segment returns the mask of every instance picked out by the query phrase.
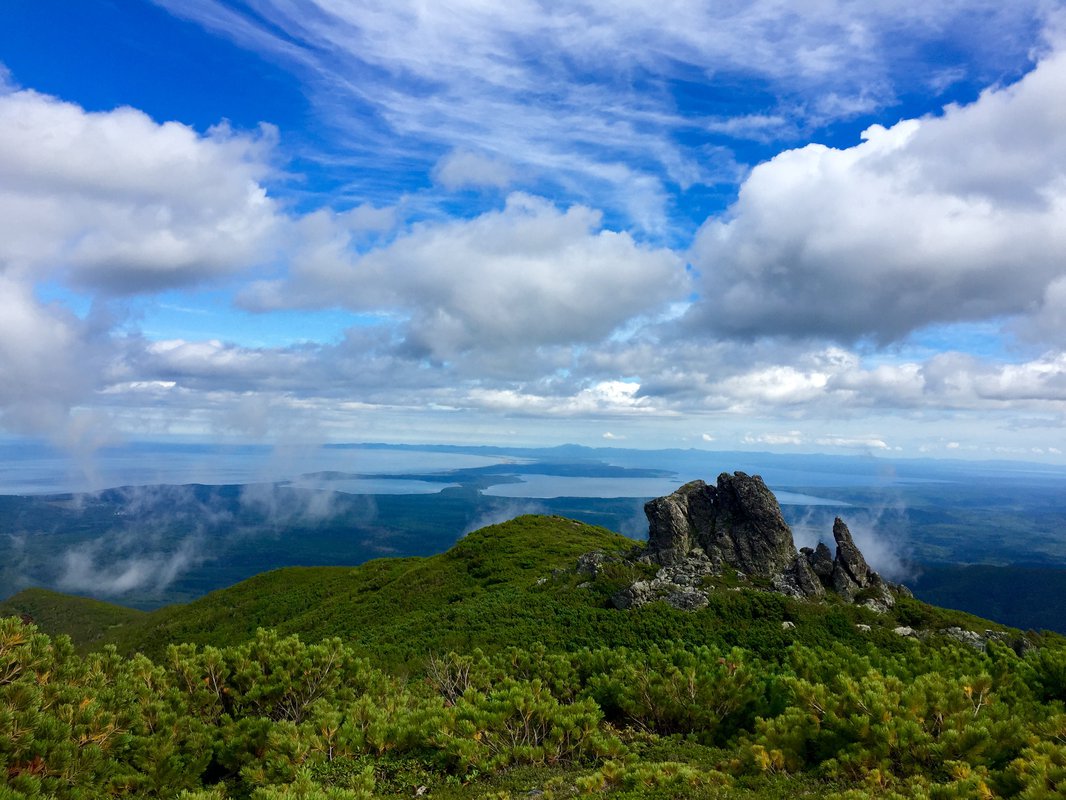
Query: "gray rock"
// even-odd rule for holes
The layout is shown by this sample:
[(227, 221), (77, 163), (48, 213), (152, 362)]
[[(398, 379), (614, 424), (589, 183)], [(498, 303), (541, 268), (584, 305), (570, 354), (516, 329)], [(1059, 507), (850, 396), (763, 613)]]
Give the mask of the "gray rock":
[(780, 575), (775, 577), (771, 582), (772, 587), (780, 593), (797, 598), (810, 598), (824, 595), (825, 590), (817, 576), (814, 572), (808, 560), (803, 554), (799, 554), (788, 568)]
[(639, 607), (655, 599), (655, 591), (651, 581), (638, 581), (611, 596), (611, 604), (622, 610)]
[(981, 633), (955, 626), (939, 630), (940, 633), (961, 643), (969, 646), (979, 651), (986, 651), (990, 642), (998, 642), (1013, 648), (1017, 654), (1022, 655), (1032, 648), (1032, 643), (1025, 637), (1016, 638), (1006, 631), (999, 631), (991, 629), (986, 629)]
[(957, 626), (953, 626), (939, 631), (944, 635), (970, 647), (983, 652), (986, 648), (986, 639), (977, 633)]
[(786, 620), (781, 623), (782, 630), (792, 630), (796, 627), (794, 623)]
[[(824, 543), (797, 552), (791, 530), (785, 522), (776, 499), (759, 476), (736, 472), (720, 474), (714, 487), (700, 480), (687, 483), (671, 494), (645, 503), (645, 512), (649, 522), (648, 546), (642, 553), (631, 555), (628, 559), (659, 566), (655, 579), (638, 582), (617, 594), (611, 601), (621, 609), (692, 592), (692, 598), (677, 601), (683, 606), (698, 604), (704, 580), (709, 575), (719, 575), (725, 565), (735, 570), (740, 580), (752, 575), (758, 585), (767, 580), (774, 591), (799, 599), (817, 599), (830, 590), (852, 602), (859, 602), (878, 613), (885, 613), (893, 606), (897, 595), (910, 595), (906, 589), (883, 581), (869, 566), (841, 518), (834, 520), (835, 557)], [(578, 569), (595, 577), (606, 560), (600, 553), (583, 556), (578, 563)]]
[(856, 624), (856, 628), (860, 631), (865, 632), (871, 632), (871, 626), (867, 624), (858, 623), (860, 624)]
[(791, 531), (785, 522), (776, 499), (759, 476), (748, 476), (740, 471), (732, 475), (721, 473), (714, 488), (699, 480), (686, 484), (670, 495), (650, 501), (644, 507), (649, 523), (649, 553), (656, 562), (666, 565), (684, 560), (695, 547), (701, 550), (713, 565), (728, 564), (747, 574), (772, 579), (788, 571), (798, 555), (793, 542)]
[(700, 586), (706, 576), (719, 572), (706, 556), (701, 553), (701, 557), (694, 557), (690, 556), (662, 567), (656, 574), (656, 580), (673, 583), (682, 586), (689, 586), (696, 587)]
[(824, 542), (819, 542), (816, 549), (802, 548), (801, 553), (805, 556), (813, 571), (824, 585), (831, 585), (831, 579), (834, 566), (833, 554)]
[(615, 594), (611, 599), (611, 604), (620, 609), (638, 608), (651, 602), (662, 601), (680, 610), (693, 611), (707, 606), (709, 602), (706, 593), (690, 587), (657, 578), (647, 581), (639, 581)]
[(652, 500), (645, 504), (644, 510), (649, 523), (648, 554), (656, 563), (669, 564), (676, 560), (682, 560), (693, 549), (698, 546), (696, 528), (699, 523), (713, 513), (713, 489), (700, 479), (683, 485), (670, 495)]
[(596, 551), (583, 554), (578, 558), (576, 569), (578, 573), (585, 574), (594, 579), (600, 573), (602, 564), (617, 561), (617, 559), (607, 557), (604, 553)]
[(862, 605), (880, 614), (885, 614), (895, 605), (896, 599), (887, 583), (881, 579), (877, 573), (871, 573), (869, 584), (865, 592), (874, 596), (867, 597), (862, 601)]
[(692, 611), (698, 610), (705, 607), (709, 604), (709, 599), (703, 592), (692, 590), (683, 590), (672, 592), (666, 596), (665, 601), (673, 607), (681, 610)]
[(833, 534), (837, 547), (831, 579), (832, 588), (839, 594), (851, 600), (860, 591), (870, 585), (872, 571), (854, 542), (847, 526), (838, 516), (834, 521)]
[(899, 626), (893, 629), (894, 633), (900, 636), (909, 637), (915, 636), (915, 632), (913, 628), (906, 626)]
[(892, 592), (896, 595), (907, 598), (913, 598), (914, 596), (912, 591), (906, 586), (900, 583), (886, 582)]

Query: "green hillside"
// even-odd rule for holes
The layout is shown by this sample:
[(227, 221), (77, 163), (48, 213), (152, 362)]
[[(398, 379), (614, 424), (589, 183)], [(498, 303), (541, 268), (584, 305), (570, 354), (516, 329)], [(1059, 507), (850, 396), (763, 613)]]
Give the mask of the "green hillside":
[[(32, 615), (52, 638), (18, 619), (0, 620), (0, 753), (7, 768), (0, 795), (3, 800), (121, 797), (196, 800), (362, 800), (419, 796), (446, 798), (821, 798), (1054, 798), (1066, 793), (1066, 642), (1056, 635), (1021, 635), (969, 616), (903, 599), (886, 615), (832, 598), (808, 602), (765, 591), (728, 574), (713, 578), (710, 605), (692, 613), (656, 603), (621, 612), (607, 602), (614, 592), (655, 570), (633, 561), (607, 562), (593, 575), (577, 568), (577, 557), (591, 551), (622, 555), (636, 545), (610, 531), (557, 517), (526, 517), (471, 533), (445, 554), (424, 558), (384, 559), (353, 568), (303, 568), (272, 571), (184, 605), (142, 613), (48, 592), (23, 591), (3, 607)], [(85, 654), (78, 656), (63, 631), (75, 634)]]
[(145, 612), (89, 598), (68, 595), (42, 588), (29, 588), (0, 603), (0, 616), (29, 617), (39, 628), (52, 634), (69, 636), (82, 650), (124, 635), (119, 632), (131, 627), (138, 627), (145, 621)]
[[(560, 517), (525, 516), (471, 533), (446, 553), (430, 557), (380, 559), (355, 567), (285, 568), (262, 574), (192, 602), (145, 613), (57, 593), (31, 590), (12, 597), (0, 610), (30, 614), (44, 632), (69, 634), (80, 649), (114, 643), (122, 653), (140, 652), (157, 659), (172, 642), (222, 646), (248, 641), (261, 626), (312, 641), (338, 636), (357, 651), (396, 671), (416, 670), (429, 653), (479, 648), (488, 651), (535, 642), (557, 649), (605, 646), (643, 646), (675, 640), (743, 646), (758, 652), (775, 652), (797, 639), (820, 644), (877, 639), (886, 647), (902, 646), (890, 629), (900, 624), (944, 628), (954, 625), (982, 630), (993, 625), (959, 612), (946, 612), (917, 602), (905, 603), (887, 618), (862, 608), (836, 603), (810, 604), (773, 593), (736, 589), (713, 594), (710, 608), (698, 614), (682, 613), (658, 604), (622, 613), (609, 606), (609, 596), (641, 575), (639, 567), (615, 564), (593, 581), (574, 570), (577, 557), (591, 551), (622, 555), (636, 546), (632, 540), (604, 529)], [(860, 634), (855, 624), (871, 624), (872, 631)], [(782, 629), (784, 620), (798, 626), (789, 632)]]
[(395, 664), (424, 657), (429, 650), (496, 646), (530, 641), (522, 635), (545, 639), (557, 638), (558, 626), (552, 613), (571, 605), (568, 598), (537, 588), (536, 581), (558, 569), (572, 567), (578, 556), (593, 549), (621, 553), (633, 547), (633, 541), (604, 529), (561, 518), (527, 516), (471, 533), (446, 553), (431, 557), (379, 559), (353, 568), (289, 568), (268, 572), (185, 605), (168, 607), (147, 615), (140, 627), (117, 631), (109, 638), (123, 650), (159, 654), (168, 643), (184, 641), (217, 645), (240, 642), (252, 636), (259, 627), (270, 627), (284, 634), (297, 633), (309, 641), (338, 635), (362, 651)]

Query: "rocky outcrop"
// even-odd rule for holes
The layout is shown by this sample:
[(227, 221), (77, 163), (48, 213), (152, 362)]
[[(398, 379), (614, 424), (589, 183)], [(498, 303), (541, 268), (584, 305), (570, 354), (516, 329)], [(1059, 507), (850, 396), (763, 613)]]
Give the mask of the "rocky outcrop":
[(810, 564), (802, 554), (798, 554), (784, 571), (772, 579), (771, 585), (777, 592), (798, 598), (808, 598), (817, 597), (825, 594), (825, 588)]
[(832, 533), (836, 544), (836, 554), (831, 563), (828, 563), (828, 547), (821, 543), (816, 551), (804, 550), (804, 555), (825, 586), (850, 601), (856, 601), (880, 613), (886, 613), (895, 603), (895, 596), (890, 585), (871, 569), (854, 541), (846, 524), (838, 516), (834, 522)]
[(686, 484), (670, 495), (650, 501), (645, 505), (645, 513), (649, 521), (649, 556), (658, 563), (667, 564), (687, 558), (693, 550), (700, 550), (717, 566), (727, 564), (749, 575), (772, 578), (785, 572), (796, 559), (797, 553), (790, 530), (782, 515), (776, 499), (759, 476), (750, 477), (740, 471), (731, 475), (722, 472), (713, 488), (700, 480)]
[(822, 583), (826, 585), (830, 585), (834, 568), (834, 557), (832, 553), (824, 542), (819, 542), (815, 549), (807, 548), (801, 548), (801, 552), (806, 558), (812, 569)]
[(695, 610), (708, 605), (708, 598), (701, 588), (705, 577), (716, 572), (707, 556), (694, 555), (660, 568), (652, 579), (639, 581), (620, 591), (612, 598), (613, 604), (620, 609), (638, 607), (647, 603), (660, 600), (676, 608), (684, 610)]
[(830, 581), (832, 587), (837, 593), (852, 599), (857, 593), (871, 584), (873, 573), (856, 545), (846, 524), (838, 516), (834, 522), (832, 533), (837, 546)]
[(702, 481), (689, 482), (670, 495), (646, 502), (645, 513), (649, 522), (648, 546), (641, 560), (661, 566), (654, 579), (639, 581), (617, 593), (612, 601), (619, 608), (630, 608), (661, 599), (683, 609), (705, 606), (706, 590), (702, 588), (706, 575), (720, 575), (729, 567), (740, 579), (752, 579), (783, 594), (798, 598), (816, 599), (831, 592), (851, 602), (859, 602), (879, 612), (887, 611), (895, 602), (895, 594), (903, 589), (884, 582), (868, 565), (845, 523), (837, 517), (833, 527), (835, 554), (824, 543), (798, 551), (777, 500), (760, 477), (738, 472), (720, 474), (714, 487)]

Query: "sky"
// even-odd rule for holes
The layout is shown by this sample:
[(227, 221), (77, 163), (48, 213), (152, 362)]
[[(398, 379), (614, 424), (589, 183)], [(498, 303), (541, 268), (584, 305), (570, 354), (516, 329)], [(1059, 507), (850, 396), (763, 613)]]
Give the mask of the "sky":
[(1066, 3), (1061, 0), (833, 0), (717, 2), (406, 0), (6, 0), (0, 10), (0, 430), (9, 437), (38, 437), (82, 451), (126, 440), (562, 444), (1066, 461)]

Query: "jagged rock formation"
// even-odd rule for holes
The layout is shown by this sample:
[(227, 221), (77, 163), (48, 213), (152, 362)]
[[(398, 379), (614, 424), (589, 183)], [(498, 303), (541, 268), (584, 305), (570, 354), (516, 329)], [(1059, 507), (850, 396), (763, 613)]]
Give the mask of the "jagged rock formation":
[(777, 500), (759, 476), (738, 472), (721, 474), (713, 487), (702, 481), (689, 482), (670, 495), (649, 501), (644, 507), (649, 523), (648, 547), (641, 560), (661, 566), (654, 579), (637, 582), (616, 594), (612, 601), (619, 608), (630, 608), (659, 599), (681, 608), (697, 608), (707, 604), (703, 577), (722, 574), (727, 566), (744, 579), (762, 579), (775, 591), (797, 598), (816, 599), (830, 591), (851, 602), (859, 602), (879, 612), (886, 612), (905, 589), (887, 583), (869, 567), (844, 522), (837, 518), (832, 529), (836, 547), (835, 556), (824, 543), (798, 551)]
[(660, 563), (667, 564), (686, 558), (695, 548), (705, 553), (715, 565), (729, 564), (746, 573), (770, 577), (784, 571), (795, 559), (797, 554), (789, 527), (783, 518), (777, 500), (758, 476), (752, 477), (739, 473), (720, 475), (715, 488), (697, 480), (686, 484), (670, 495), (650, 501), (644, 506), (649, 522), (649, 553)]
[(869, 567), (863, 556), (854, 542), (849, 529), (838, 516), (834, 522), (832, 533), (837, 546), (836, 556), (830, 580), (835, 591), (850, 598), (862, 589), (870, 585), (876, 576)]

